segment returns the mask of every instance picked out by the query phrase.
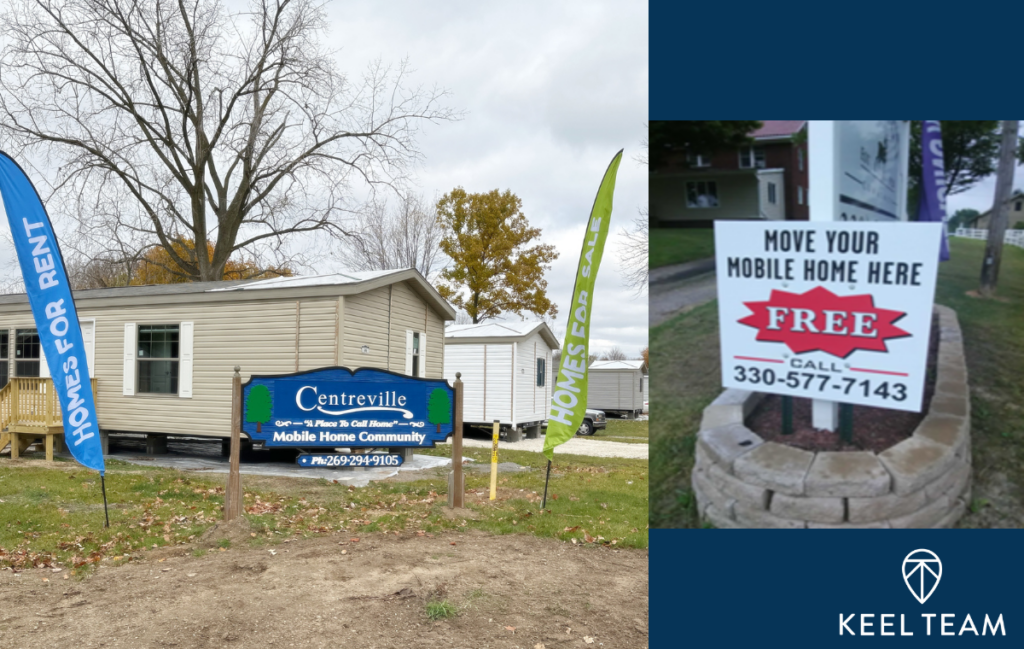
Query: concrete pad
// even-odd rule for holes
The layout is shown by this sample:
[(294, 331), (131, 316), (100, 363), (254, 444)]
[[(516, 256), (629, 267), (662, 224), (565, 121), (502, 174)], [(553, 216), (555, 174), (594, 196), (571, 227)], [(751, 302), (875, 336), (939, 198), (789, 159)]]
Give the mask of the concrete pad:
[(914, 436), (881, 453), (878, 457), (892, 477), (892, 490), (897, 495), (906, 495), (918, 490), (945, 473), (956, 459), (952, 448), (935, 442), (923, 437)]
[(822, 497), (871, 497), (886, 495), (890, 489), (891, 477), (873, 452), (818, 452), (805, 478), (805, 494), (809, 496)]
[(798, 496), (804, 494), (804, 479), (814, 458), (813, 453), (768, 441), (736, 459), (733, 465), (733, 473), (742, 480), (784, 494)]
[(728, 469), (738, 457), (748, 453), (762, 445), (764, 440), (741, 424), (730, 424), (725, 426), (699, 431), (697, 444), (701, 446), (710, 460)]

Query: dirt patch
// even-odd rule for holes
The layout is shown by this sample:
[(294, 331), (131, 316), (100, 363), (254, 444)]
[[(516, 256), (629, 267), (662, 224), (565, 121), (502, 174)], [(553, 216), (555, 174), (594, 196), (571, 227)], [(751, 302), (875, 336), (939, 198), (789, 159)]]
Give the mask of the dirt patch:
[(917, 413), (856, 405), (853, 406), (853, 434), (851, 443), (844, 443), (837, 433), (813, 428), (811, 416), (811, 399), (793, 398), (793, 434), (782, 435), (782, 395), (767, 395), (747, 419), (746, 426), (765, 440), (787, 445), (813, 452), (826, 451), (857, 451), (866, 450), (879, 453), (910, 437), (927, 413), (935, 387), (939, 336), (937, 318), (933, 318), (927, 365), (922, 412)]
[[(648, 643), (648, 551), (589, 547), (523, 535), (494, 536), (478, 532), (432, 536), (375, 535), (353, 541), (348, 535), (299, 540), (270, 547), (237, 547), (200, 556), (147, 558), (121, 567), (102, 567), (81, 582), (49, 570), (0, 571), (0, 646), (7, 648), (50, 646), (102, 647), (320, 647), (357, 646), (367, 648), (410, 646), (430, 648), (477, 647), (646, 647)], [(456, 617), (432, 622), (425, 613), (428, 602), (445, 600), (457, 607)]]

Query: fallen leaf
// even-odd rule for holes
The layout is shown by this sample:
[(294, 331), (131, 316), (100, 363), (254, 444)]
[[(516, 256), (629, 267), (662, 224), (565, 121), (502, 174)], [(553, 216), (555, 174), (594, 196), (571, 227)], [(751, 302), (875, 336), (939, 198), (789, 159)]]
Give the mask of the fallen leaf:
[(254, 532), (253, 532), (249, 535), (254, 538), (258, 535)]
[(343, 555), (347, 554), (347, 550), (342, 550), (341, 553)]
[(360, 539), (358, 538), (351, 538), (350, 541), (354, 543), (359, 542)]
[(197, 573), (189, 573), (188, 572), (187, 577), (191, 578), (197, 576)]
[(170, 568), (162, 568), (161, 571), (163, 572), (167, 572), (171, 570)]
[(514, 633), (515, 631), (515, 627), (511, 626), (505, 626), (504, 628)]
[(275, 552), (277, 551), (272, 549), (267, 551), (273, 556), (275, 556), (277, 552)]
[(594, 639), (593, 637), (585, 636), (584, 635), (583, 639), (586, 644), (593, 644), (595, 640)]
[(42, 582), (47, 582), (50, 580), (47, 578), (43, 577), (42, 580)]
[(545, 645), (542, 643), (539, 643), (535, 644), (533, 649), (546, 649)]

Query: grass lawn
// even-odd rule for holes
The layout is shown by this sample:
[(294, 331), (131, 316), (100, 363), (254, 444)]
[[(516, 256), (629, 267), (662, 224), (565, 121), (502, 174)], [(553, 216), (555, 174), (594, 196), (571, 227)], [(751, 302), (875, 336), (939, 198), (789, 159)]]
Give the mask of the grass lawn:
[(649, 440), (649, 421), (608, 419), (606, 429), (596, 429), (595, 435), (583, 437), (578, 436), (579, 439), (594, 439), (627, 443), (634, 443), (647, 444)]
[(712, 229), (671, 228), (654, 229), (650, 238), (649, 249), (650, 268), (654, 268), (704, 259), (714, 255), (714, 241)]
[[(953, 238), (951, 242), (952, 261), (941, 263), (935, 301), (956, 309), (962, 328), (971, 389), (974, 488), (971, 512), (961, 520), (960, 527), (1024, 527), (1024, 411), (1024, 292), (1024, 250), (1008, 246), (1004, 249), (997, 300), (973, 298), (966, 293), (977, 289), (985, 242)], [(651, 330), (652, 370), (658, 377), (654, 383), (651, 441), (651, 526), (656, 527), (696, 527), (698, 523), (690, 482), (695, 440), (703, 408), (721, 392), (720, 380), (717, 302), (712, 302), (666, 322)]]
[[(648, 492), (647, 461), (556, 455), (546, 511), (539, 511), (546, 461), (540, 453), (502, 450), (500, 459), (533, 468), (520, 474), (499, 474), (498, 500), (488, 500), (489, 473), (466, 471), (466, 505), (476, 513), (468, 517), (446, 516), (447, 473), (439, 471), (417, 481), (377, 482), (360, 489), (322, 480), (244, 476), (246, 514), (254, 530), (251, 545), (274, 543), (290, 537), (343, 533), (350, 536), (380, 533), (420, 534), (478, 529), (497, 534), (524, 533), (576, 542), (647, 548)], [(99, 476), (70, 461), (47, 464), (33, 453), (25, 461), (0, 460), (0, 567), (44, 566), (69, 568), (69, 574), (81, 574), (100, 561), (121, 564), (147, 548), (191, 543), (222, 517), (224, 475), (208, 476), (176, 470), (136, 466), (108, 459), (106, 487), (110, 510), (110, 528), (104, 529)], [(464, 455), (483, 465), (489, 462), (489, 449), (465, 449)], [(439, 456), (450, 452), (450, 446), (431, 450)]]

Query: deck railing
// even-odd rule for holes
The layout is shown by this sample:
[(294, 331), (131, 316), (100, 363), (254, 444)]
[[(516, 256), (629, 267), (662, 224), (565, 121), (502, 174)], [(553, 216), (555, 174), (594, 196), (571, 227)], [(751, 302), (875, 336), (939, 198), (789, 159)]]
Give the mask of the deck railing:
[[(52, 378), (32, 378), (16, 377), (0, 390), (0, 430), (9, 429), (13, 432), (46, 432), (62, 426), (62, 415), (58, 396), (53, 384)], [(97, 383), (95, 377), (91, 381), (91, 387), (95, 401)]]

